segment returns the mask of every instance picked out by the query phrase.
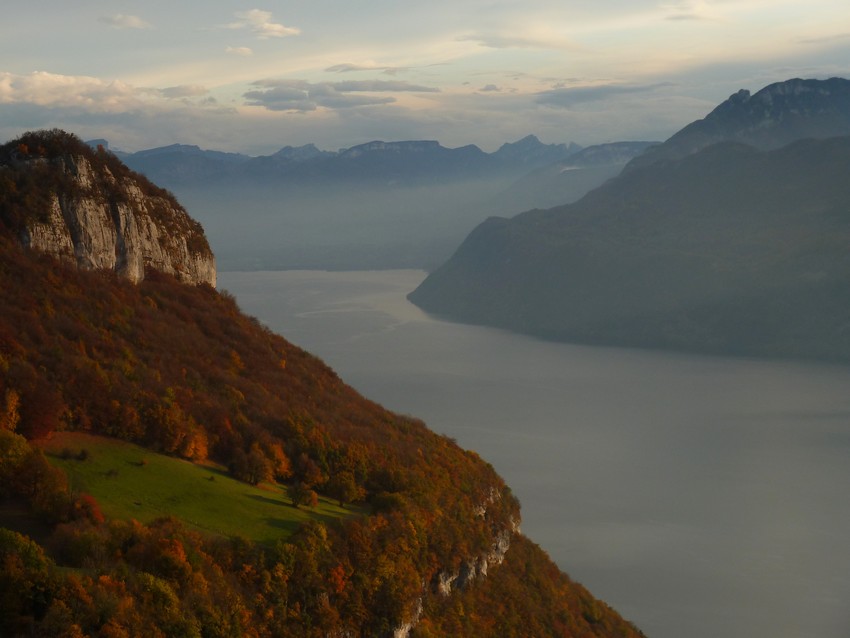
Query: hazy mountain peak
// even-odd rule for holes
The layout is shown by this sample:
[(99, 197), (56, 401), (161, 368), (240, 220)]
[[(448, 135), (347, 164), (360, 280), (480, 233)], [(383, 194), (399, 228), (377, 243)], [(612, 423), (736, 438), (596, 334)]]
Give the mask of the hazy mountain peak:
[(568, 145), (564, 144), (544, 144), (535, 135), (531, 134), (515, 142), (503, 144), (493, 155), (500, 160), (506, 162), (538, 165), (555, 163), (562, 160), (580, 150), (580, 146), (572, 142)]
[(544, 146), (537, 136), (530, 134), (513, 143), (504, 143), (497, 152), (505, 150), (521, 148), (535, 148)]
[(743, 122), (753, 126), (764, 126), (766, 118), (788, 116), (811, 118), (833, 112), (845, 114), (847, 102), (850, 97), (850, 81), (840, 78), (832, 78), (828, 80), (807, 80), (797, 78), (768, 85), (754, 94), (742, 89), (734, 94), (710, 113), (704, 120), (723, 118), (733, 114)]
[(270, 157), (298, 161), (306, 161), (320, 157), (329, 157), (336, 154), (329, 151), (325, 151), (318, 148), (312, 142), (298, 147), (294, 147), (289, 145), (282, 148)]
[(850, 80), (839, 78), (821, 80), (796, 78), (768, 85), (754, 94), (743, 89), (733, 94), (702, 119), (689, 124), (663, 143), (632, 162), (629, 168), (646, 165), (655, 161), (678, 159), (713, 144), (728, 140), (741, 142), (763, 150), (778, 148), (797, 140), (807, 138), (823, 138), (850, 134)]

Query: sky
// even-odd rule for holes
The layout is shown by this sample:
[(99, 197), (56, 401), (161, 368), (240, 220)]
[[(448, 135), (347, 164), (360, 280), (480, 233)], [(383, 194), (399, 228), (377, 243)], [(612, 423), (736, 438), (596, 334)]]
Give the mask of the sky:
[(7, 3), (0, 26), (0, 139), (8, 140), (27, 130), (60, 127), (87, 139), (105, 138), (113, 148), (131, 152), (176, 143), (257, 155), (309, 143), (331, 151), (374, 140), (437, 140), (450, 148), (474, 143), (487, 152), (532, 133), (547, 143), (575, 142), (582, 145), (627, 140), (664, 140), (742, 88), (754, 92), (771, 83), (791, 78), (850, 77), (850, 4), (845, 0), (435, 0), (420, 2), (396, 0), (209, 0), (189, 2), (177, 0), (31, 0)]

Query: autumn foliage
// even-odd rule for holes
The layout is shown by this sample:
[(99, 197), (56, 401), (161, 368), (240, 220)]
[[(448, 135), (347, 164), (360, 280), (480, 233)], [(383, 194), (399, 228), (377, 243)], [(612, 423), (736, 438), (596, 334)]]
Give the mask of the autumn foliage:
[[(523, 618), (539, 616), (537, 636), (636, 636), (638, 632), (605, 607), (596, 615), (583, 592), (576, 604), (565, 602), (574, 585), (537, 549), (520, 543), (523, 552), (464, 593), (475, 616), (459, 614), (453, 597), (442, 599), (433, 586), (438, 576), (492, 550), (494, 536), (519, 522), (519, 505), (489, 464), (412, 418), (393, 414), (357, 394), (323, 363), (240, 312), (233, 298), (206, 286), (187, 286), (154, 271), (138, 286), (105, 272), (79, 271), (19, 247), (12, 223), (0, 229), (0, 629), (3, 636), (380, 636), (415, 618), (421, 621), (414, 635), (522, 636)], [(312, 523), (270, 545), (205, 536), (168, 517), (146, 526), (134, 521), (105, 520), (94, 498), (75, 492), (34, 443), (64, 429), (115, 437), (191, 461), (215, 460), (247, 483), (287, 482), (303, 507), (318, 493), (365, 507), (371, 514), (326, 524)], [(41, 153), (38, 145), (26, 140), (14, 152)], [(533, 585), (522, 574), (534, 570)]]

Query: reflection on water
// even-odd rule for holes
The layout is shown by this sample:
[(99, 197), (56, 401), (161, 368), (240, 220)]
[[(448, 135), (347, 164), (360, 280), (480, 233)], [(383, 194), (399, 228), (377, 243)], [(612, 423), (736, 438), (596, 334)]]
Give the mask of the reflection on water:
[(429, 318), (403, 298), (425, 275), (416, 271), (358, 273), (292, 272), (219, 273), (219, 285), (235, 294), (242, 308), (288, 339), (323, 358), (351, 385), (389, 408), (423, 418), (431, 428), (482, 454), (508, 482), (523, 504), (523, 531), (547, 550), (563, 569), (636, 623), (652, 638), (804, 637), (847, 638), (850, 627), (850, 367), (757, 361), (554, 344), (492, 329), (448, 323)]

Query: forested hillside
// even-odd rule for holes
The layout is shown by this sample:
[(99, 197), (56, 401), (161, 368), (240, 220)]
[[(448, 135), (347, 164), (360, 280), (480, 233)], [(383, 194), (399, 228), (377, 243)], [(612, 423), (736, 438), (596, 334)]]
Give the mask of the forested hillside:
[[(105, 270), (83, 270), (22, 247), (7, 206), (0, 210), (0, 494), (0, 633), (5, 636), (379, 636), (494, 636), (527, 635), (530, 618), (535, 636), (636, 636), (640, 633), (556, 569), (544, 553), (519, 535), (519, 505), (490, 465), (413, 418), (395, 415), (358, 395), (320, 361), (241, 313), (234, 300), (206, 285), (187, 285), (152, 269), (138, 285)], [(225, 471), (233, 478), (274, 491), (283, 488), (292, 501), (279, 506), (310, 509), (316, 493), (358, 508), (335, 519), (317, 516), (294, 531), (281, 527), (279, 537), (260, 542), (203, 531), (172, 514), (143, 525), (129, 516), (106, 517), (95, 498), (72, 488), (48, 442), (63, 430), (96, 434)], [(74, 450), (78, 463), (89, 462), (87, 450)]]

